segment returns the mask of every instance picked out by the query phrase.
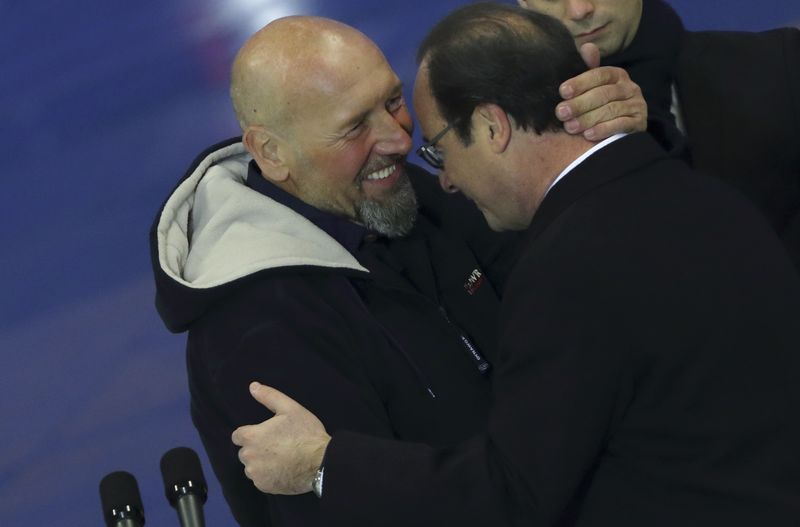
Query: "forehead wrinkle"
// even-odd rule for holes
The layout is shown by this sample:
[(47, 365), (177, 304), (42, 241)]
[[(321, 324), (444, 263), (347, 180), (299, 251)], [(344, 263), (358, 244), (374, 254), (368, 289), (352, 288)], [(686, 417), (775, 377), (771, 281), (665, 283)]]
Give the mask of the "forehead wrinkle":
[(331, 89), (325, 92), (327, 100), (326, 104), (334, 128), (339, 130), (367, 118), (374, 112), (384, 110), (387, 100), (395, 95), (402, 96), (402, 83), (382, 56), (371, 62), (355, 65), (350, 75), (338, 78), (335, 82), (325, 78), (323, 84)]

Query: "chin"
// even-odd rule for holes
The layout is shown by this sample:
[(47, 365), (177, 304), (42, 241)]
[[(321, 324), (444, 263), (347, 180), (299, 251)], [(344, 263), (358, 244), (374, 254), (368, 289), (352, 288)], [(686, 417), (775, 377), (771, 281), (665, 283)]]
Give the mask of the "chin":
[(497, 218), (481, 209), (482, 214), (490, 229), (495, 232), (503, 232), (509, 229)]
[(601, 41), (596, 42), (600, 52), (601, 58), (606, 58), (611, 55), (621, 52), (624, 48), (623, 41), (615, 38), (616, 39), (608, 39)]

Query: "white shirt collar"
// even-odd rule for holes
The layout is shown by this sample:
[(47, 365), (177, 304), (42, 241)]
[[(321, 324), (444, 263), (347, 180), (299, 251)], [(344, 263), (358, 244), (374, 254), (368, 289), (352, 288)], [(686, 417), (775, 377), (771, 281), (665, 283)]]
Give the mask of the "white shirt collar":
[(627, 135), (627, 133), (618, 133), (598, 143), (584, 153), (567, 166), (554, 180), (550, 185), (545, 193), (545, 196), (560, 180), (592, 154), (619, 139)]

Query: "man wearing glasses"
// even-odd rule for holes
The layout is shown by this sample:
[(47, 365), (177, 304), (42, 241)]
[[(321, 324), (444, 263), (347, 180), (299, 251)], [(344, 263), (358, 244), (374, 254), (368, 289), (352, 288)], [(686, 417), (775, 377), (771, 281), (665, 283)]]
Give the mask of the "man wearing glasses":
[[(187, 355), (193, 419), (236, 520), (243, 525), (315, 525), (321, 509), (315, 496), (266, 497), (245, 476), (229, 437), (236, 427), (270, 417), (250, 396), (247, 386), (254, 379), (284, 389), (336, 428), (342, 427), (384, 437), (444, 445), (474, 434), (486, 426), (499, 287), (509, 255), (509, 240), (491, 233), (468, 202), (442, 194), (434, 178), (405, 161), (411, 147), (412, 124), (399, 80), (377, 47), (358, 31), (333, 21), (309, 17), (290, 17), (273, 22), (253, 36), (239, 52), (232, 71), (231, 94), (243, 137), (218, 145), (201, 154), (162, 208), (151, 235), (159, 312), (170, 331), (188, 331)], [(435, 136), (419, 153), (435, 167), (442, 167)]]
[(550, 110), (558, 101), (557, 84), (583, 68), (567, 29), (552, 18), (507, 5), (486, 2), (459, 9), (440, 22), (422, 43), (413, 100), (421, 128), (435, 141), (422, 152), (444, 168), (439, 177), (445, 190), (460, 190), (473, 200), (493, 229), (523, 231), (522, 252), (508, 280), (500, 314), (490, 416), (485, 433), (439, 448), (326, 427), (294, 401), (267, 387), (253, 385), (254, 397), (277, 414), (265, 423), (238, 429), (232, 438), (249, 476), (264, 492), (318, 493), (326, 525), (435, 526), (517, 525), (522, 526), (796, 526), (800, 515), (800, 387), (796, 379), (800, 366), (800, 279), (774, 231), (747, 199), (713, 179), (698, 176), (683, 163), (669, 158), (647, 134), (620, 134), (598, 144), (564, 133)]

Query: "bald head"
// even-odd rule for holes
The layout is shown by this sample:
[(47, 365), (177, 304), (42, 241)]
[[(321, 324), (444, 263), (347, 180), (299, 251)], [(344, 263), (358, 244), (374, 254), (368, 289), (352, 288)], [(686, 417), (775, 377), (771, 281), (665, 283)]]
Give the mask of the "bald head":
[(242, 130), (255, 125), (284, 129), (292, 123), (290, 117), (296, 117), (308, 106), (304, 101), (309, 97), (330, 95), (341, 89), (341, 83), (348, 73), (358, 66), (360, 57), (382, 55), (376, 45), (364, 35), (352, 27), (329, 19), (305, 16), (292, 16), (275, 20), (257, 32), (242, 46), (233, 64), (231, 84), (231, 98)]

